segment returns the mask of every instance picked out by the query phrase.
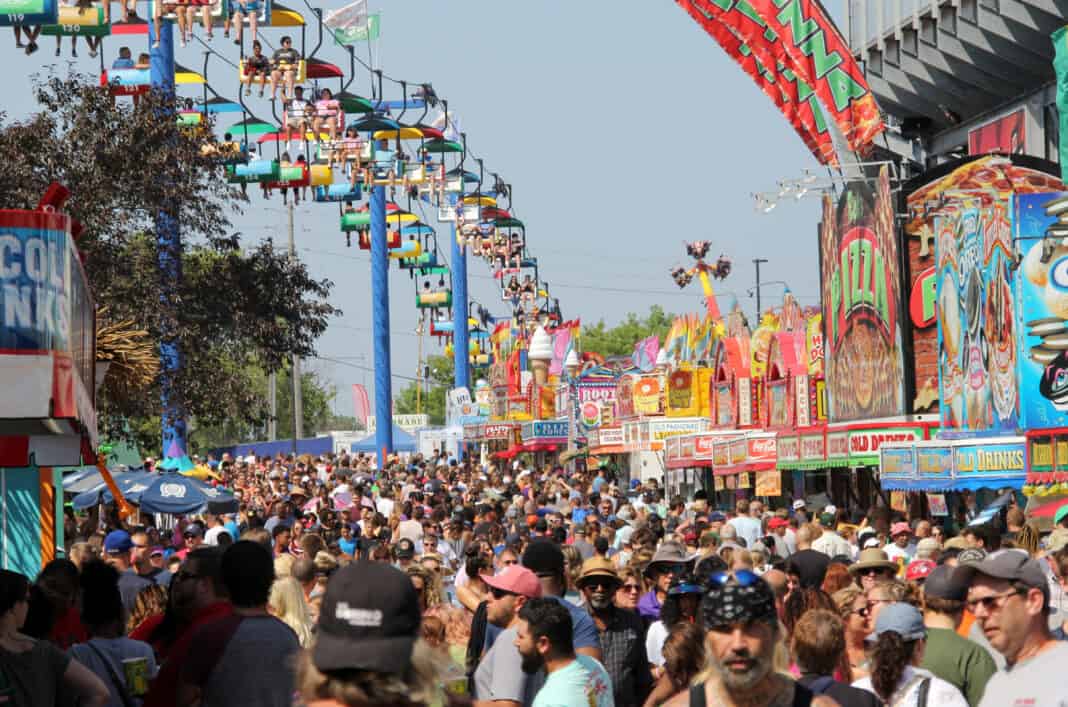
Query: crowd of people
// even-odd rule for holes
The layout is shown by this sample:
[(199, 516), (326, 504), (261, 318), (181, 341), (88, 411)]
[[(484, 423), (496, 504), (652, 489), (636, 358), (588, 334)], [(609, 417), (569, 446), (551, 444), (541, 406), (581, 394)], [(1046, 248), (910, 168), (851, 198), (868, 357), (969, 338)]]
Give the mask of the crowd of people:
[(656, 480), (624, 483), (604, 468), (568, 473), (561, 466), (486, 468), (442, 455), (392, 460), (380, 471), (365, 457), (206, 459), (240, 503), (238, 514), (120, 519), (112, 506), (66, 518), (67, 557), (49, 562), (35, 578), (0, 570), (0, 697), (18, 705), (284, 705), (335, 706), (473, 704), (478, 707), (699, 705), (938, 706), (1068, 705), (1068, 692), (1055, 667), (1067, 660), (1065, 597), (1068, 590), (1068, 505), (1057, 515), (1053, 531), (1043, 537), (1011, 502), (992, 522), (978, 525), (938, 524), (878, 507), (855, 512), (786, 499), (742, 500), (729, 513), (715, 509), (700, 491), (693, 500), (666, 496)]

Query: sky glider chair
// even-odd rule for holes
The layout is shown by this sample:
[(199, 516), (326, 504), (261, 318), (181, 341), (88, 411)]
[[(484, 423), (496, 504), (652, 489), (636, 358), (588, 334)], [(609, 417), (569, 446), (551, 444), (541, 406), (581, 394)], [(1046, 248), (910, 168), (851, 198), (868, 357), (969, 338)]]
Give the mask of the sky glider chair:
[(101, 74), (101, 87), (107, 87), (111, 96), (127, 96), (142, 95), (148, 92), (150, 85), (150, 72), (148, 68), (134, 68), (130, 69), (118, 69), (104, 70)]
[(58, 20), (56, 24), (49, 24), (42, 27), (41, 34), (45, 36), (78, 36), (95, 38), (111, 35), (111, 25), (104, 22), (103, 6), (95, 6), (84, 8), (63, 5), (58, 10)]

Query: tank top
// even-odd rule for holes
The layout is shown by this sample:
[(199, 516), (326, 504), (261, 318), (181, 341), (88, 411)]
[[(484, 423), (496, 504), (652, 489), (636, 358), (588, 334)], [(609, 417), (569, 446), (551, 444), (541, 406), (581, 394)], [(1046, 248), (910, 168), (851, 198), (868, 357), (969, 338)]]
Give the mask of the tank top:
[[(814, 697), (813, 693), (807, 688), (799, 683), (795, 683), (795, 689), (792, 707), (809, 707)], [(700, 683), (692, 686), (689, 691), (689, 703), (690, 707), (708, 707), (706, 697), (704, 683)]]

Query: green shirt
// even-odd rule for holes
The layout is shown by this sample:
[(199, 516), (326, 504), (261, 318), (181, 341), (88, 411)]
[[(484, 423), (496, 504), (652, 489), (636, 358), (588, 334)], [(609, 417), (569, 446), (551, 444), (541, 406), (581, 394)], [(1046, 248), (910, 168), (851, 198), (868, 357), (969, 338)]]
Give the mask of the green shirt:
[(960, 636), (954, 630), (939, 628), (928, 628), (926, 647), (921, 667), (958, 688), (972, 706), (978, 705), (983, 695), (987, 682), (996, 671), (995, 663), (987, 650), (976, 643)]

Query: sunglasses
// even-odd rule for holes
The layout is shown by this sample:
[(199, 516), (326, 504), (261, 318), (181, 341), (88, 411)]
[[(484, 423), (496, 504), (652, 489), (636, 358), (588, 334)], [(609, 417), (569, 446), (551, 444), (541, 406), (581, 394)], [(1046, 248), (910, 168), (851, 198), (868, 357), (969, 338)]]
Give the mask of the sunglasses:
[(500, 589), (499, 588), (491, 587), (490, 592), (494, 599), (499, 600), (509, 596), (516, 596), (515, 593)]
[(583, 583), (583, 588), (596, 589), (612, 589), (619, 581), (609, 578), (591, 578)]
[(625, 591), (632, 592), (640, 592), (641, 590), (640, 585), (636, 584), (627, 583), (622, 585), (621, 589)]
[(858, 570), (858, 574), (862, 576), (876, 576), (885, 574), (889, 574), (891, 570), (884, 568), (867, 568), (859, 571)]
[(713, 574), (709, 577), (709, 581), (721, 587), (725, 586), (732, 578), (741, 586), (748, 587), (761, 580), (760, 576), (748, 570), (741, 569), (730, 572), (720, 572)]
[(1007, 599), (1013, 596), (1026, 594), (1026, 592), (1019, 589), (1015, 589), (1003, 594), (988, 596), (972, 600), (968, 600), (965, 604), (969, 611), (974, 614), (980, 605), (988, 614), (1001, 609)]
[(871, 615), (871, 611), (867, 606), (852, 610), (850, 613), (855, 614), (863, 618), (867, 618)]

